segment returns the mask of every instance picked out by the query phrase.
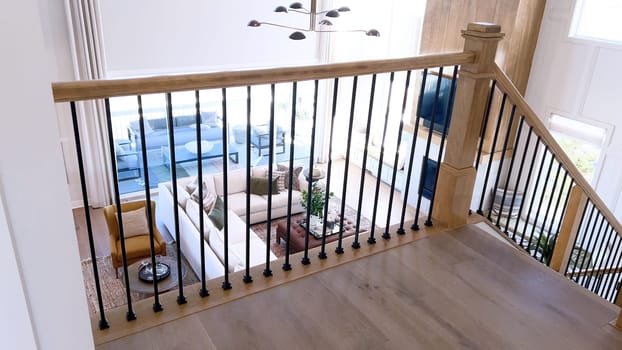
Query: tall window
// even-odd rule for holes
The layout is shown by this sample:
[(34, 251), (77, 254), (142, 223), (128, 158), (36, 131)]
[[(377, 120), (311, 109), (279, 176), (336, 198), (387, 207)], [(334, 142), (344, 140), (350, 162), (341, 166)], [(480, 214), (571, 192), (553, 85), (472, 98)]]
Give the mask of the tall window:
[(620, 25), (620, 19), (622, 16), (622, 1), (618, 0), (577, 0), (575, 7), (572, 24), (570, 30), (570, 36), (585, 39), (593, 39), (622, 44), (622, 28)]
[(552, 114), (550, 118), (550, 131), (579, 170), (588, 181), (594, 183), (596, 179), (598, 170), (602, 162), (602, 147), (608, 131), (604, 128), (556, 114)]

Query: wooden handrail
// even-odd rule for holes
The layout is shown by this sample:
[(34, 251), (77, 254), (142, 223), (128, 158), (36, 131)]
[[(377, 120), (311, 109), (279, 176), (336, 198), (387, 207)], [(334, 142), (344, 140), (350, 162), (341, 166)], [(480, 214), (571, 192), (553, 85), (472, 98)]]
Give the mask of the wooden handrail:
[(537, 115), (531, 108), (515, 86), (504, 72), (495, 64), (494, 70), (497, 86), (505, 93), (521, 112), (528, 124), (532, 127), (534, 132), (540, 137), (541, 141), (549, 147), (549, 149), (568, 172), (576, 184), (582, 189), (589, 199), (596, 207), (619, 235), (622, 236), (622, 225), (574, 164)]
[(54, 102), (66, 102), (155, 93), (159, 93), (243, 86), (322, 79), (420, 69), (434, 67), (466, 64), (475, 62), (476, 54), (472, 52), (449, 53), (419, 56), (407, 58), (365, 61), (356, 62), (281, 68), (239, 71), (161, 76), (139, 78), (83, 81), (52, 83)]
[(603, 274), (607, 274), (618, 273), (622, 272), (622, 267), (608, 267), (604, 268), (600, 268), (584, 269), (579, 271), (571, 272), (570, 272), (566, 275), (569, 277), (580, 277), (589, 274), (596, 275)]

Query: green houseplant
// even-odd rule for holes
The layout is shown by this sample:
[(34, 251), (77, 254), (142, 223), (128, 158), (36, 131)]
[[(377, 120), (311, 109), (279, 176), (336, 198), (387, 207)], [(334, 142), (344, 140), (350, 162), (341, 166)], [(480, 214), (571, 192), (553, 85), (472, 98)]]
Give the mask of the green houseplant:
[[(313, 227), (313, 219), (321, 219), (323, 215), (324, 207), (326, 203), (326, 196), (325, 191), (315, 183), (312, 186), (311, 196), (310, 211), (311, 216), (310, 221)], [(308, 209), (307, 205), (309, 204), (309, 193), (303, 189), (301, 192), (301, 205), (306, 209)], [(329, 192), (328, 197), (330, 198), (334, 196), (334, 192)]]

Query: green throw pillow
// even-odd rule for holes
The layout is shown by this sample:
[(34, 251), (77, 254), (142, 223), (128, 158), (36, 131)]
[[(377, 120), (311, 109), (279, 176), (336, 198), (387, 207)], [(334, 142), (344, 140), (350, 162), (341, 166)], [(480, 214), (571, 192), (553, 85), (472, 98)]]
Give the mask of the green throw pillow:
[(217, 198), (214, 205), (212, 209), (209, 213), (208, 216), (209, 218), (217, 229), (220, 230), (224, 227), (224, 203), (221, 197), (217, 197)]
[[(267, 195), (269, 191), (269, 179), (266, 177), (251, 177), (250, 188), (250, 193), (258, 195)], [(272, 179), (272, 194), (279, 194), (278, 181), (278, 176)]]

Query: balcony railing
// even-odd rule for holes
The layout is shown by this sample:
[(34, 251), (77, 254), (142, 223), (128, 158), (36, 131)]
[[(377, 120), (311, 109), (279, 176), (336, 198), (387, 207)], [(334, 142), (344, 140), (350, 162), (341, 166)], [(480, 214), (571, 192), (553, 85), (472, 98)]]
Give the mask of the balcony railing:
[[(140, 175), (144, 183), (144, 204), (153, 202), (143, 97), (148, 94), (160, 95), (165, 102), (162, 117), (166, 123), (167, 145), (161, 148), (170, 172), (170, 182), (159, 183), (158, 206), (143, 205), (147, 222), (164, 221), (176, 242), (177, 304), (186, 304), (188, 299), (182, 280), (182, 254), (187, 258), (199, 280), (201, 300), (225, 296), (208, 289), (208, 282), (219, 281), (221, 291), (228, 292), (234, 285), (230, 276), (239, 269), (244, 286), (270, 279), (276, 268), (288, 272), (314, 264), (321, 268), (322, 260), (394, 239), (439, 222), (450, 228), (467, 223), (470, 208), (481, 214), (533, 256), (610, 301), (619, 302), (621, 225), (585, 180), (493, 60), (497, 41), (501, 39), (499, 26), (472, 24), (465, 33), (465, 52), (400, 59), (290, 68), (130, 79), (58, 83), (53, 86), (55, 102), (70, 102), (73, 121), (84, 208), (90, 206), (79, 118), (97, 118), (78, 114), (77, 103), (103, 103), (113, 187), (109, 224), (118, 235), (118, 250), (127, 299), (126, 320), (136, 320), (128, 269), (136, 258), (128, 255), (124, 206), (119, 189), (118, 159), (110, 102), (117, 97), (135, 98), (138, 133), (133, 150), (140, 156)], [(193, 145), (198, 179), (196, 190), (199, 212), (194, 223), (189, 223), (182, 192), (190, 180), (177, 175), (175, 93), (188, 92), (194, 95)], [(221, 104), (217, 154), (213, 158), (222, 163), (222, 171), (212, 175), (212, 184), (200, 185), (206, 178), (202, 147), (214, 148), (214, 142), (205, 142), (201, 97), (207, 91), (218, 93)], [(308, 179), (294, 175), (296, 152), (301, 150), (298, 112), (300, 97), (313, 102), (307, 132), (310, 142), (303, 152)], [(98, 302), (97, 324), (101, 330), (110, 327), (102, 300), (94, 243), (90, 212), (85, 210)], [(251, 190), (259, 170), (268, 184), (263, 195), (265, 216), (258, 217), (253, 211), (257, 206)], [(160, 247), (156, 226), (148, 224), (148, 257), (138, 258), (156, 266)], [(303, 183), (299, 192), (318, 192), (313, 172), (321, 149), (326, 159), (319, 173), (324, 185), (317, 196), (305, 196), (304, 204), (295, 189), (297, 181)], [(231, 142), (230, 122), (233, 110), (245, 112), (243, 127), (236, 131), (244, 136), (243, 148)], [(277, 125), (276, 94), (286, 88), (291, 102), (286, 109), (289, 119)], [(221, 204), (207, 203), (222, 212), (222, 229), (215, 229), (211, 217), (202, 208), (213, 192)], [(252, 143), (257, 112), (270, 115), (263, 130), (267, 143)], [(263, 86), (271, 91), (267, 110), (254, 110), (254, 90)], [(277, 260), (270, 248), (270, 239), (275, 235), (284, 240), (284, 256)], [(262, 222), (267, 232), (263, 245), (258, 246), (250, 225)], [(315, 231), (308, 226), (316, 200), (320, 205), (319, 216), (326, 218)], [(156, 277), (152, 279), (153, 312), (163, 311)], [(365, 201), (372, 207), (369, 226), (363, 230), (361, 210)], [(278, 198), (273, 182), (280, 176), (285, 176), (285, 197)], [(245, 91), (245, 106), (239, 108), (240, 99), (227, 99), (233, 88)], [(250, 160), (255, 152), (268, 160), (261, 170)], [(284, 229), (273, 231), (276, 217), (285, 217)], [(301, 227), (292, 217), (302, 211), (306, 221)], [(331, 191), (339, 198), (338, 206), (330, 206)], [(406, 219), (407, 208), (415, 209), (413, 222)], [(399, 194), (403, 206), (394, 209), (394, 199)], [(346, 142), (343, 150), (334, 149), (338, 139)], [(399, 212), (397, 225), (390, 220), (394, 211)], [(275, 209), (277, 199), (286, 203), (279, 211)], [(319, 144), (319, 129), (327, 143)], [(413, 103), (415, 107), (412, 118), (407, 112)], [(300, 84), (310, 84), (311, 89), (301, 90)], [(369, 183), (368, 170), (376, 179)], [(382, 196), (381, 185), (390, 189)], [(277, 147), (283, 152), (277, 160)], [(341, 156), (340, 168), (334, 163)], [(361, 139), (355, 143), (355, 131)]]

